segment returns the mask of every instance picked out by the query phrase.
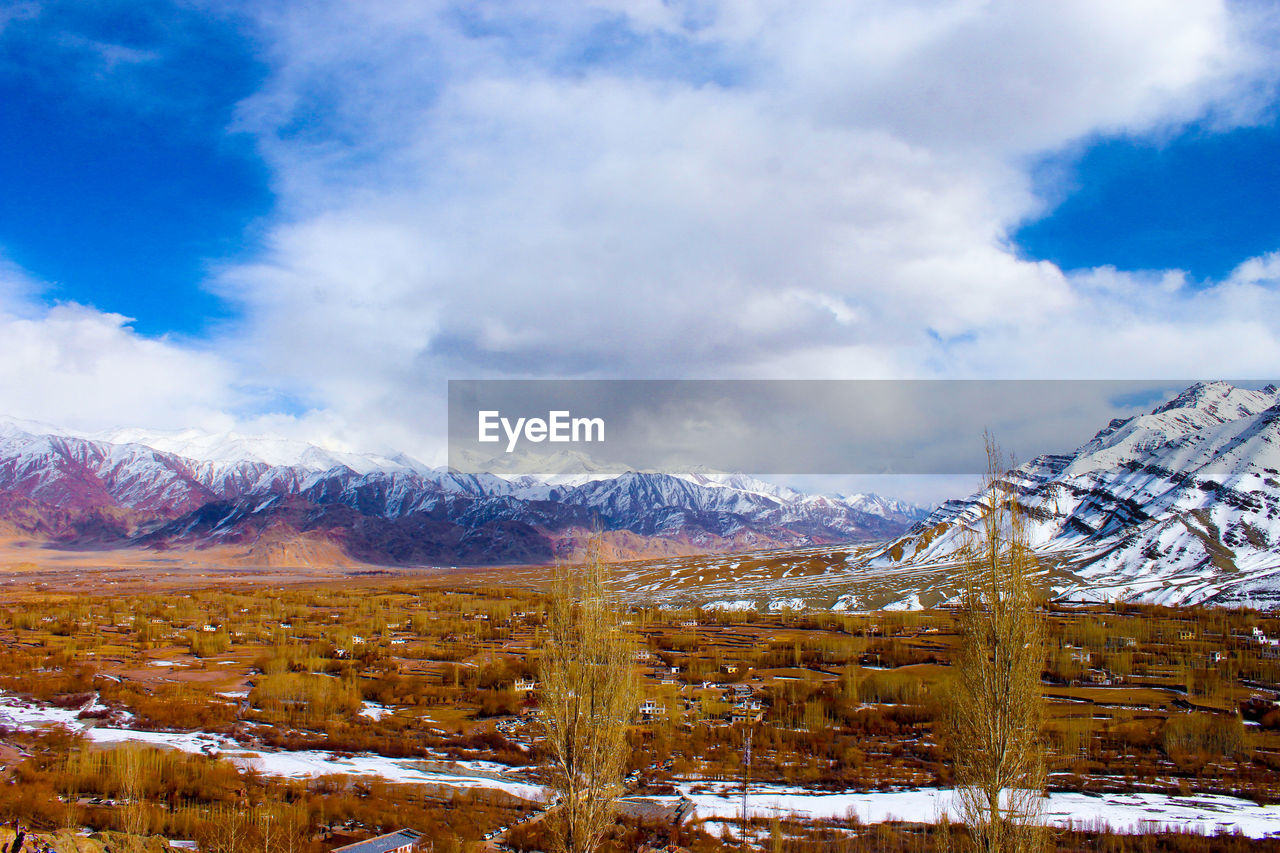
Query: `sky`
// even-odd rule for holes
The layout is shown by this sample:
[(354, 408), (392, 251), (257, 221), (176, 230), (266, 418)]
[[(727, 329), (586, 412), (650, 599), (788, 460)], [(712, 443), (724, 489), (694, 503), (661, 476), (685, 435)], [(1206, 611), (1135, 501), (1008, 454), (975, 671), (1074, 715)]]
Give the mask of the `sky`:
[(474, 2), (371, 0), (8, 1), (0, 10), (0, 393), (5, 414), (82, 430), (126, 426), (271, 432), (344, 449), (395, 449), (438, 461), (449, 378), (1055, 378), (1070, 379), (1271, 378), (1280, 373), (1280, 117), (1280, 15), (1270, 2), (961, 0)]

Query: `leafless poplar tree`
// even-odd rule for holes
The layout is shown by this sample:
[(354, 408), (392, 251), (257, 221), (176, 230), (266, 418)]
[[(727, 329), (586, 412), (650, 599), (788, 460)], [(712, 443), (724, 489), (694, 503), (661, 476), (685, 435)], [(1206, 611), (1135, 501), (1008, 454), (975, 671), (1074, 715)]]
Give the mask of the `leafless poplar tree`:
[(985, 512), (965, 552), (961, 568), (960, 623), (962, 640), (955, 667), (956, 681), (949, 721), (959, 810), (975, 849), (987, 853), (1010, 853), (1043, 849), (1046, 835), (1040, 824), (1045, 780), (1042, 741), (1044, 706), (1041, 690), (1042, 636), (1033, 583), (1036, 561), (1027, 541), (1027, 526), (1010, 487), (1001, 479), (1004, 467), (996, 444), (987, 436), (988, 471), (985, 483)]
[(557, 566), (548, 615), (548, 636), (541, 656), (539, 693), (545, 747), (550, 759), (550, 775), (560, 800), (545, 818), (558, 852), (583, 853), (594, 850), (615, 818), (618, 797), (622, 794), (627, 752), (626, 729), (637, 708), (639, 685), (634, 669), (632, 640), (623, 630), (619, 610), (610, 598), (606, 586), (608, 570), (601, 557), (598, 541), (588, 545), (584, 564)]
[(147, 776), (154, 764), (153, 757), (147, 748), (134, 744), (126, 744), (118, 748), (117, 774), (121, 814), (120, 829), (128, 835), (130, 849), (142, 850), (143, 839), (149, 828), (149, 819), (146, 801)]
[(256, 829), (258, 844), (254, 845), (264, 853), (301, 853), (308, 845), (311, 833), (308, 816), (304, 808), (279, 802), (273, 802), (260, 805), (253, 811), (252, 821)]
[(193, 830), (192, 835), (202, 853), (257, 853), (262, 849), (255, 837), (255, 817), (249, 807), (223, 804), (211, 808)]

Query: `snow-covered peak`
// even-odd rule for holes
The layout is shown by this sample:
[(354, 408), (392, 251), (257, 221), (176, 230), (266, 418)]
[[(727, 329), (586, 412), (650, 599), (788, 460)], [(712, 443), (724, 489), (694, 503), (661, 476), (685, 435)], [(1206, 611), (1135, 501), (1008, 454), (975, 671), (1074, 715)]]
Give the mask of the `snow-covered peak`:
[(351, 453), (283, 437), (266, 435), (258, 436), (229, 432), (208, 432), (196, 429), (164, 431), (126, 428), (92, 432), (66, 429), (39, 422), (0, 415), (0, 436), (28, 441), (47, 437), (77, 439), (105, 447), (144, 447), (162, 453), (216, 466), (230, 466), (245, 463), (257, 463), (275, 467), (294, 467), (319, 472), (344, 465), (360, 474), (375, 470), (410, 470), (414, 465), (426, 469), (406, 457), (394, 459), (374, 454)]
[[(1218, 382), (1193, 386), (1145, 415), (1114, 421), (1074, 454), (1042, 456), (1004, 476), (1025, 512), (1028, 540), (1041, 556), (1043, 567), (1060, 573), (1054, 588), (1069, 600), (1098, 601), (1119, 599), (1169, 603), (1207, 601), (1280, 607), (1280, 414), (1276, 388), (1253, 391)], [(953, 562), (984, 512), (986, 497), (977, 492), (966, 500), (950, 501), (874, 558), (878, 565)]]
[(356, 453), (282, 437), (191, 429), (164, 431), (127, 428), (91, 433), (77, 433), (27, 421), (0, 418), (0, 447), (10, 457), (25, 460), (21, 470), (43, 470), (58, 479), (48, 460), (67, 457), (89, 460), (90, 468), (111, 472), (113, 494), (126, 495), (129, 504), (166, 505), (186, 509), (190, 503), (210, 498), (295, 491), (323, 501), (343, 500), (364, 508), (386, 502), (388, 512), (403, 513), (433, 505), (441, 493), (484, 499), (495, 498), (559, 502), (637, 513), (647, 507), (679, 507), (687, 510), (747, 514), (775, 513), (777, 519), (844, 518), (850, 511), (897, 521), (922, 515), (920, 508), (870, 495), (812, 495), (746, 475), (696, 467), (676, 472), (636, 471), (624, 465), (602, 464), (581, 452), (565, 451), (538, 457), (538, 475), (519, 473), (530, 469), (530, 459), (471, 459), (468, 469), (490, 472), (469, 475), (449, 468), (431, 468), (403, 454)]
[(562, 450), (551, 453), (537, 454), (520, 453), (486, 457), (463, 451), (464, 456), (461, 460), (468, 471), (484, 471), (513, 482), (576, 486), (600, 479), (617, 477), (632, 471), (631, 467), (619, 464), (601, 463), (580, 451)]
[(10, 416), (0, 415), (0, 436), (12, 437), (17, 436), (55, 436), (64, 437), (72, 435), (68, 431), (40, 422), (23, 419)]
[(673, 476), (701, 486), (712, 488), (725, 488), (769, 497), (788, 502), (799, 500), (805, 497), (802, 493), (785, 486), (781, 486), (763, 481), (745, 474), (721, 472), (702, 466), (696, 466), (683, 470), (669, 472)]
[(1147, 414), (1125, 419), (1114, 420), (1076, 453), (1067, 473), (1072, 475), (1111, 469), (1139, 460), (1165, 446), (1213, 428), (1261, 413), (1276, 404), (1280, 395), (1272, 385), (1258, 391), (1240, 388), (1220, 381), (1192, 385), (1173, 399), (1157, 407)]
[(908, 517), (923, 517), (927, 512), (923, 507), (897, 500), (885, 498), (875, 494), (865, 494), (859, 493), (851, 495), (836, 495), (835, 498), (847, 506), (863, 512), (888, 518), (897, 515)]
[(1151, 414), (1156, 415), (1181, 409), (1198, 409), (1226, 421), (1234, 420), (1256, 414), (1276, 403), (1277, 389), (1271, 384), (1257, 391), (1236, 387), (1224, 381), (1196, 382), (1173, 399), (1153, 410)]
[(396, 472), (426, 468), (405, 457), (392, 458), (376, 454), (356, 453), (327, 448), (306, 442), (277, 436), (258, 436), (229, 432), (216, 433), (192, 429), (169, 431), (151, 431), (134, 428), (125, 428), (97, 433), (82, 435), (85, 439), (113, 444), (134, 444), (217, 467), (232, 466), (247, 462), (264, 464), (271, 467), (297, 468), (313, 472), (345, 467), (359, 474), (381, 471)]

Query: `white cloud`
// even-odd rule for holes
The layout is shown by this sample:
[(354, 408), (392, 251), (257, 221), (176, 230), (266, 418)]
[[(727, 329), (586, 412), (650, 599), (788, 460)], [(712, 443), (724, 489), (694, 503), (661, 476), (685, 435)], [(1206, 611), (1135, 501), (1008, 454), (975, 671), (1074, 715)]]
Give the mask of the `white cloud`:
[(234, 425), (230, 413), (248, 401), (232, 390), (234, 374), (220, 358), (168, 340), (144, 338), (129, 328), (127, 318), (74, 304), (63, 304), (43, 312), (23, 304), (0, 309), (0, 340), (4, 340), (4, 356), (0, 361), (0, 397), (5, 401), (4, 414), (83, 429), (135, 424), (175, 428), (196, 423), (223, 430)]
[[(1275, 277), (1268, 281), (1241, 281), (1235, 276), (1221, 284), (1193, 288), (1180, 273), (1134, 274), (1105, 268), (1074, 275), (1070, 282), (1077, 299), (1073, 306), (1044, 322), (1003, 328), (947, 348), (950, 370), (963, 376), (1016, 378), (1064, 378), (1273, 379), (1280, 360), (1280, 331), (1274, 318), (1280, 315), (1280, 288)], [(1242, 264), (1242, 269), (1261, 265), (1263, 258)]]
[(1280, 282), (1280, 251), (1274, 251), (1258, 257), (1248, 259), (1239, 265), (1232, 272), (1228, 278), (1228, 284), (1238, 287), (1244, 287), (1269, 283), (1275, 285)]
[[(1220, 286), (1195, 291), (1174, 275), (1102, 270), (1080, 276), (1016, 256), (1005, 235), (1041, 207), (1027, 176), (1032, 157), (1103, 134), (1159, 135), (1188, 122), (1249, 123), (1271, 99), (1276, 59), (1259, 39), (1251, 8), (1207, 0), (1098, 2), (607, 2), (543, 6), (330, 0), (315, 4), (246, 4), (269, 71), (261, 92), (241, 104), (234, 129), (256, 135), (280, 201), (258, 258), (219, 271), (214, 286), (243, 310), (243, 323), (214, 344), (222, 358), (140, 338), (104, 314), (93, 321), (118, 368), (175, 351), (210, 389), (264, 384), (308, 400), (315, 412), (276, 418), (276, 427), (425, 451), (441, 421), (445, 379), (482, 376), (1100, 376), (1242, 374), (1276, 364), (1274, 259), (1247, 263)], [(233, 392), (187, 390), (176, 408), (244, 410)], [(56, 338), (54, 312), (36, 324)]]
[(1175, 9), (1160, 0), (1049, 2), (963, 0), (947, 3), (806, 3), (797, 14), (766, 3), (773, 13), (762, 15), (752, 38), (779, 60), (779, 80), (797, 92), (805, 105), (834, 123), (867, 124), (889, 130), (896, 136), (926, 145), (1001, 154), (1035, 152), (1095, 132), (1144, 132), (1239, 104), (1241, 82), (1257, 73), (1264, 60), (1226, 4), (1209, 0), (1180, 3)]

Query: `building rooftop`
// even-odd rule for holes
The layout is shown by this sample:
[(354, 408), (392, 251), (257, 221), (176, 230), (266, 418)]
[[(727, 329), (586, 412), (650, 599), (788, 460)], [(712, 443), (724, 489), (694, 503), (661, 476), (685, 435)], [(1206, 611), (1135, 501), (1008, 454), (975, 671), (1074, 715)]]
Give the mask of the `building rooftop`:
[(397, 831), (334, 849), (331, 853), (388, 853), (399, 848), (414, 844), (422, 837), (422, 833), (411, 829), (402, 829)]

